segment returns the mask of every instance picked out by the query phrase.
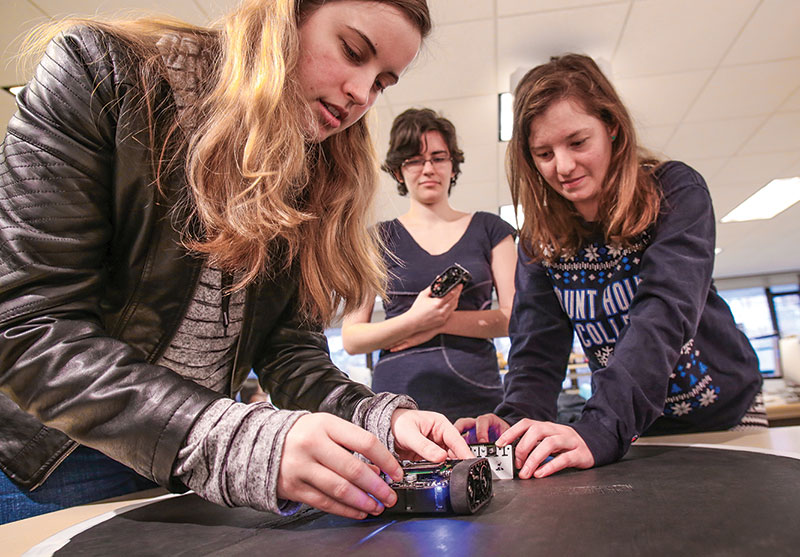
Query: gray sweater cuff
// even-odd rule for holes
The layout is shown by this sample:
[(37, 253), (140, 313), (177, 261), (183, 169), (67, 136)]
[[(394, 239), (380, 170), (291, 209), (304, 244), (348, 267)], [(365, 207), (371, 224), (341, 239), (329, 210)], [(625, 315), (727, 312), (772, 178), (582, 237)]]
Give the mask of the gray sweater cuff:
[(284, 515), (291, 514), (301, 507), (299, 503), (277, 499), (277, 486), (283, 447), (287, 433), (297, 419), (307, 412), (278, 410), (268, 403), (242, 404), (229, 399), (220, 399), (209, 406), (200, 416), (190, 430), (173, 467), (173, 472), (188, 487), (207, 500), (225, 506), (245, 506)]
[(365, 398), (357, 406), (351, 422), (365, 429), (373, 434), (397, 457), (394, 447), (394, 439), (391, 429), (391, 419), (394, 412), (397, 408), (417, 409), (417, 405), (414, 400), (407, 396), (390, 393), (379, 393), (372, 397)]

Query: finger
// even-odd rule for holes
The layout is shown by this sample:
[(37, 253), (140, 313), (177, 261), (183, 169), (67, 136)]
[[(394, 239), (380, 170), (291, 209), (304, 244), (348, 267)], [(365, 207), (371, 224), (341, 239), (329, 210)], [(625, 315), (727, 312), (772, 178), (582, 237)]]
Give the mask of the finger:
[(520, 437), (534, 424), (539, 423), (529, 419), (523, 419), (512, 426), (502, 433), (495, 442), (499, 446), (504, 446), (516, 440)]
[(520, 470), (519, 477), (525, 479), (532, 477), (542, 464), (548, 461), (551, 457), (563, 452), (567, 448), (566, 443), (568, 440), (562, 435), (551, 435), (543, 438), (531, 452)]
[(462, 290), (463, 286), (460, 284), (451, 289), (443, 298), (443, 300), (448, 301), (458, 297)]
[(475, 418), (460, 418), (455, 421), (454, 426), (460, 433), (464, 433), (475, 426), (476, 420)]
[(450, 294), (453, 294), (453, 297), (449, 299), (447, 303), (447, 307), (448, 311), (455, 310), (459, 302), (460, 288), (459, 290), (455, 290)]
[(394, 351), (398, 351), (407, 348), (409, 345), (409, 343), (405, 338), (389, 348), (389, 351), (394, 352)]
[[(537, 447), (545, 435), (541, 428), (541, 422), (529, 421), (529, 424), (517, 424), (508, 430), (514, 434), (521, 433), (521, 436), (514, 449), (514, 465), (522, 471), (526, 463), (530, 461), (532, 451)], [(520, 477), (526, 478), (530, 475), (524, 475), (520, 472)], [(518, 431), (512, 431), (519, 426)], [(531, 467), (531, 473), (536, 469)], [(525, 430), (523, 426), (528, 426)]]
[(466, 442), (455, 427), (448, 424), (447, 425), (444, 430), (442, 437), (444, 443), (448, 450), (448, 454), (454, 454), (456, 458), (463, 459), (470, 459), (475, 457)]
[[(419, 458), (433, 462), (441, 462), (445, 460), (447, 456), (447, 451), (442, 448), (419, 432), (419, 430), (413, 430), (409, 432), (408, 437), (404, 439), (403, 446), (404, 451), (412, 453)], [(395, 439), (397, 443), (397, 437)]]
[(498, 418), (489, 428), (489, 442), (497, 443), (497, 441), (501, 434), (511, 427), (503, 420)]
[[(412, 439), (412, 444), (411, 449), (424, 460), (432, 462), (443, 462), (447, 457), (447, 451), (429, 439), (421, 435)], [(465, 458), (472, 458), (471, 451), (469, 456)]]
[(542, 423), (538, 422), (533, 422), (527, 429), (525, 433), (521, 438), (516, 447), (519, 452), (531, 453), (547, 435)]
[(557, 437), (557, 443), (552, 447), (561, 449), (550, 451), (553, 453), (558, 453), (554, 459), (549, 463), (545, 459), (545, 464), (539, 466), (533, 474), (537, 477), (545, 477), (561, 470), (567, 467), (585, 469), (593, 467), (595, 463), (594, 457), (585, 442), (572, 428), (568, 427), (558, 426), (561, 427), (560, 433)]
[(445, 304), (448, 309), (453, 307), (458, 304), (459, 299), (460, 289), (454, 289), (444, 298)]
[(476, 436), (479, 443), (489, 443), (489, 428), (492, 422), (493, 413), (489, 415), (483, 415), (478, 417), (476, 425)]
[[(342, 447), (362, 455), (395, 480), (401, 480), (403, 475), (401, 466), (388, 450), (380, 442), (374, 435), (352, 423), (343, 420), (339, 420), (331, 424), (328, 424), (326, 428), (328, 435), (332, 441)], [(318, 452), (329, 453), (335, 451), (325, 451), (318, 447)], [(355, 459), (345, 451), (341, 451), (349, 456)]]
[(566, 468), (574, 466), (572, 455), (574, 451), (567, 451), (556, 455), (552, 455), (545, 459), (544, 463), (541, 465), (534, 471), (533, 476), (538, 479), (546, 477), (562, 470)]
[(478, 442), (476, 432), (475, 426), (463, 430), (462, 436), (468, 444), (474, 444)]
[(441, 299), (442, 305), (447, 311), (452, 311), (457, 305), (459, 301), (460, 295), (462, 291), (462, 286), (460, 285), (452, 289), (450, 292), (449, 292)]
[[(330, 496), (349, 506), (374, 514), (377, 502), (389, 507), (396, 503), (396, 495), (383, 478), (369, 465), (340, 447), (333, 447), (326, 451), (324, 457), (315, 456), (324, 469), (314, 476), (310, 481), (314, 486)], [(371, 502), (366, 499), (377, 498)]]
[(324, 467), (317, 465), (310, 476), (309, 481), (305, 481), (294, 497), (298, 501), (329, 513), (356, 519), (363, 519), (369, 514), (377, 515), (383, 511), (384, 506), (368, 495), (354, 486), (342, 483), (343, 479), (337, 476)]

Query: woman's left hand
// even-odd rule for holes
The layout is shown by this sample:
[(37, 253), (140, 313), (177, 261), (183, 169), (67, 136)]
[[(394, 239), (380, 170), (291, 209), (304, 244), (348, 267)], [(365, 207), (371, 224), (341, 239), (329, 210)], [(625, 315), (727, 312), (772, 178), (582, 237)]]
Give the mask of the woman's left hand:
[(436, 327), (415, 333), (399, 342), (399, 343), (389, 348), (389, 352), (395, 352), (416, 346), (430, 340), (440, 332), (440, 328)]
[(447, 419), (444, 415), (434, 412), (406, 409), (396, 409), (392, 416), (391, 426), (394, 437), (395, 450), (402, 460), (426, 460), (432, 462), (443, 462), (446, 458), (465, 459), (470, 459), (475, 457), (458, 431)]
[[(521, 437), (515, 448), (515, 466), (520, 469), (519, 475), (520, 479), (537, 478), (543, 478), (566, 468), (588, 469), (594, 466), (595, 460), (584, 440), (572, 427), (560, 424), (523, 419), (504, 432), (495, 443), (499, 446), (504, 446)], [(552, 459), (542, 464), (552, 454)]]

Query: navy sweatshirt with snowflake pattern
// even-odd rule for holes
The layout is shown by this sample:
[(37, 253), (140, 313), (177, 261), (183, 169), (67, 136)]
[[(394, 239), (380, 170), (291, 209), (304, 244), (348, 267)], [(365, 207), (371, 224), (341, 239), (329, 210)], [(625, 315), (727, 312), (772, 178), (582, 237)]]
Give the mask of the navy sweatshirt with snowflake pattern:
[(747, 338), (737, 328), (729, 308), (716, 291), (712, 280), (715, 240), (715, 220), (707, 185), (698, 173), (683, 163), (672, 161), (659, 165), (654, 174), (662, 193), (662, 207), (656, 223), (626, 248), (606, 242), (600, 228), (575, 255), (551, 262), (535, 263), (520, 250), (516, 278), (516, 292), (509, 330), (512, 343), (502, 402), (495, 412), (512, 424), (523, 418), (555, 421), (557, 402), (575, 332), (592, 369), (592, 396), (586, 403), (579, 421), (571, 425), (585, 441), (599, 466), (622, 458), (632, 442), (642, 434), (684, 433), (732, 428), (738, 424), (762, 387), (757, 358)]

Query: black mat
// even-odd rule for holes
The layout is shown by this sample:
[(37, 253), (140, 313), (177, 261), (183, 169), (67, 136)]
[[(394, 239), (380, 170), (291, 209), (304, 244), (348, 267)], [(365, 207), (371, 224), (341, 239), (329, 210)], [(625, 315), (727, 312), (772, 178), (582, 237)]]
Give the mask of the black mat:
[(377, 555), (381, 557), (423, 555), (584, 555), (588, 556), (667, 555), (671, 557), (723, 555), (800, 555), (800, 460), (751, 452), (701, 448), (642, 446), (633, 448), (625, 459), (613, 465), (580, 472), (566, 472), (544, 480), (496, 480), (494, 499), (475, 516), (385, 516), (357, 522), (310, 510), (285, 519), (246, 509), (227, 509), (210, 504), (192, 494), (160, 501), (117, 516), (74, 537), (57, 555), (137, 556), (141, 555), (198, 556), (312, 555), (322, 557), (337, 555)]

